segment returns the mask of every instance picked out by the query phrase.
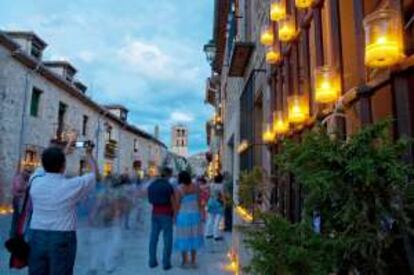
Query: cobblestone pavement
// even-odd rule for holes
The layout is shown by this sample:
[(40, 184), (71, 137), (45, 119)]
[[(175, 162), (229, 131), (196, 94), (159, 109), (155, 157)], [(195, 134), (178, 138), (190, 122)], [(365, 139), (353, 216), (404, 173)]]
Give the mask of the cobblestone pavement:
[[(228, 249), (229, 251), (231, 236), (227, 234), (224, 242), (207, 241), (205, 247), (200, 251), (198, 262), (199, 267), (195, 271), (194, 269), (184, 270), (179, 267), (180, 257), (179, 253), (174, 253), (173, 258), (173, 269), (169, 271), (164, 271), (159, 267), (155, 269), (151, 269), (147, 268), (148, 256), (149, 216), (150, 206), (145, 202), (141, 202), (142, 222), (134, 226), (129, 230), (122, 230), (122, 252), (118, 262), (118, 268), (110, 274), (120, 275), (147, 274), (155, 275), (162, 274), (174, 275), (189, 274), (212, 274), (216, 275), (223, 274), (230, 274), (223, 271), (223, 267), (225, 263)], [(90, 260), (90, 234), (94, 231), (90, 228), (80, 225), (78, 232), (78, 248), (75, 271), (75, 275), (88, 275), (88, 268)], [(8, 260), (8, 254), (5, 250), (3, 245), (4, 241), (7, 237), (9, 227), (10, 219), (6, 217), (0, 217), (0, 240), (2, 245), (0, 249), (0, 275), (16, 275), (27, 274), (27, 270), (17, 271), (11, 271), (7, 268)], [(161, 254), (162, 248), (162, 239), (160, 239), (159, 250), (159, 254)], [(102, 269), (96, 274), (109, 274)]]

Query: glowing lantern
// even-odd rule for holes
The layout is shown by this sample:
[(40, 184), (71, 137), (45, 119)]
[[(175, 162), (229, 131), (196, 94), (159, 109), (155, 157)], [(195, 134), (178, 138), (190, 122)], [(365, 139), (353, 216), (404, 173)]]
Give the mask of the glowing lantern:
[(249, 149), (250, 146), (247, 140), (242, 140), (244, 141), (241, 141), (237, 149), (237, 152), (240, 154), (244, 153), (247, 149)]
[(286, 134), (289, 130), (289, 122), (286, 120), (282, 111), (277, 111), (274, 113), (273, 124), (273, 131), (275, 135), (281, 135)]
[(273, 45), (274, 41), (274, 36), (272, 28), (268, 25), (264, 25), (262, 28), (260, 38), (261, 45), (262, 44), (266, 46), (270, 46)]
[(389, 9), (381, 9), (369, 15), (364, 19), (365, 39), (365, 65), (372, 68), (381, 68), (394, 65), (404, 58), (404, 50), (402, 32), (403, 34), (401, 19), (397, 11)]
[(273, 142), (275, 138), (275, 136), (273, 130), (272, 124), (268, 123), (266, 123), (264, 127), (263, 138), (263, 142), (267, 144), (269, 144)]
[(272, 21), (278, 21), (282, 19), (286, 16), (286, 5), (284, 0), (273, 0), (271, 4), (270, 12), (270, 16)]
[(220, 114), (218, 113), (216, 113), (213, 119), (213, 120), (215, 124), (219, 124), (222, 123), (222, 118)]
[(330, 103), (335, 102), (339, 98), (341, 90), (340, 80), (338, 72), (332, 67), (326, 66), (316, 68), (315, 73), (315, 101), (319, 103)]
[(279, 39), (284, 42), (288, 42), (294, 39), (296, 35), (296, 29), (294, 19), (292, 16), (287, 15), (285, 18), (280, 20), (279, 23)]
[(295, 0), (296, 7), (299, 8), (308, 8), (313, 4), (314, 0)]
[(306, 97), (299, 95), (293, 95), (288, 97), (288, 118), (289, 122), (294, 123), (304, 123), (309, 117), (309, 106)]
[(237, 275), (239, 274), (239, 260), (237, 255), (233, 249), (231, 249), (228, 253), (227, 255), (229, 262), (225, 267), (225, 271), (231, 272)]
[(281, 55), (279, 50), (277, 46), (270, 46), (267, 51), (266, 54), (266, 62), (269, 64), (275, 64), (279, 63), (281, 59)]
[(240, 206), (237, 206), (235, 210), (236, 210), (237, 214), (246, 222), (251, 222), (253, 221), (253, 217), (247, 210)]

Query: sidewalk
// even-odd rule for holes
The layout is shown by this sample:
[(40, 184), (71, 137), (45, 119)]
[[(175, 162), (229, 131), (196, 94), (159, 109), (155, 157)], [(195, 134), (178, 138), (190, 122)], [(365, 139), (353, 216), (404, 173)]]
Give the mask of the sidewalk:
[[(142, 220), (145, 221), (129, 230), (123, 230), (123, 242), (122, 249), (123, 253), (119, 263), (119, 267), (111, 274), (122, 275), (149, 274), (153, 275), (164, 274), (172, 275), (191, 274), (204, 274), (209, 275), (230, 274), (223, 271), (223, 267), (227, 261), (226, 256), (231, 244), (231, 235), (226, 235), (225, 241), (217, 242), (210, 240), (207, 241), (204, 248), (199, 252), (198, 269), (194, 269), (184, 270), (179, 267), (180, 261), (180, 255), (174, 252), (173, 259), (173, 269), (168, 271), (163, 271), (161, 266), (151, 270), (148, 266), (148, 246), (150, 207), (146, 202), (142, 202), (143, 206)], [(90, 228), (80, 226), (78, 233), (78, 247), (75, 271), (75, 275), (86, 275), (89, 261), (89, 239), (88, 235), (91, 230)], [(7, 267), (8, 261), (8, 255), (2, 245), (0, 252), (0, 275), (16, 275), (27, 274), (27, 270), (19, 271), (9, 271)], [(9, 219), (0, 216), (0, 240), (3, 244), (7, 236), (7, 232), (9, 227)], [(162, 251), (162, 239), (161, 237), (158, 251), (160, 255)], [(109, 274), (100, 269), (98, 274)]]

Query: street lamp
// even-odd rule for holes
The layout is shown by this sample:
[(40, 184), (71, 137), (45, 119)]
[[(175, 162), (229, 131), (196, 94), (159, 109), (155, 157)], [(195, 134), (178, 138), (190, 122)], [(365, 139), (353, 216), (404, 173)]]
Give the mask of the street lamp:
[(204, 45), (203, 50), (205, 52), (207, 60), (208, 61), (210, 65), (212, 65), (215, 58), (216, 52), (216, 46), (214, 40), (210, 40), (207, 44)]

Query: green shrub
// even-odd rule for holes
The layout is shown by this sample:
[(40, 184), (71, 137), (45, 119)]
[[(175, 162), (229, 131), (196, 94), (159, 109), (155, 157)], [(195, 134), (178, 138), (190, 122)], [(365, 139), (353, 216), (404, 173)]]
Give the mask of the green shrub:
[[(317, 128), (304, 135), (300, 143), (288, 140), (284, 141), (281, 152), (276, 156), (276, 164), (280, 172), (292, 173), (298, 183), (302, 185), (305, 196), (303, 214), (303, 220), (300, 224), (290, 225), (280, 217), (264, 218), (264, 227), (249, 233), (247, 243), (255, 253), (250, 268), (256, 274), (276, 274), (264, 272), (265, 266), (272, 266), (272, 270), (278, 270), (277, 274), (325, 274), (334, 271), (334, 267), (346, 270), (357, 270), (363, 274), (385, 274), (389, 263), (384, 259), (384, 255), (398, 237), (408, 231), (408, 219), (402, 205), (404, 195), (409, 179), (413, 173), (412, 168), (401, 160), (406, 149), (407, 142), (403, 140), (395, 142), (390, 137), (389, 120), (367, 127), (345, 141), (331, 138), (323, 128)], [(309, 228), (314, 210), (318, 210), (322, 217), (322, 234), (318, 236), (312, 233)], [(276, 251), (273, 247), (275, 243), (281, 248)], [(300, 273), (297, 267), (302, 268), (305, 272)], [(390, 222), (394, 230), (389, 230)]]

